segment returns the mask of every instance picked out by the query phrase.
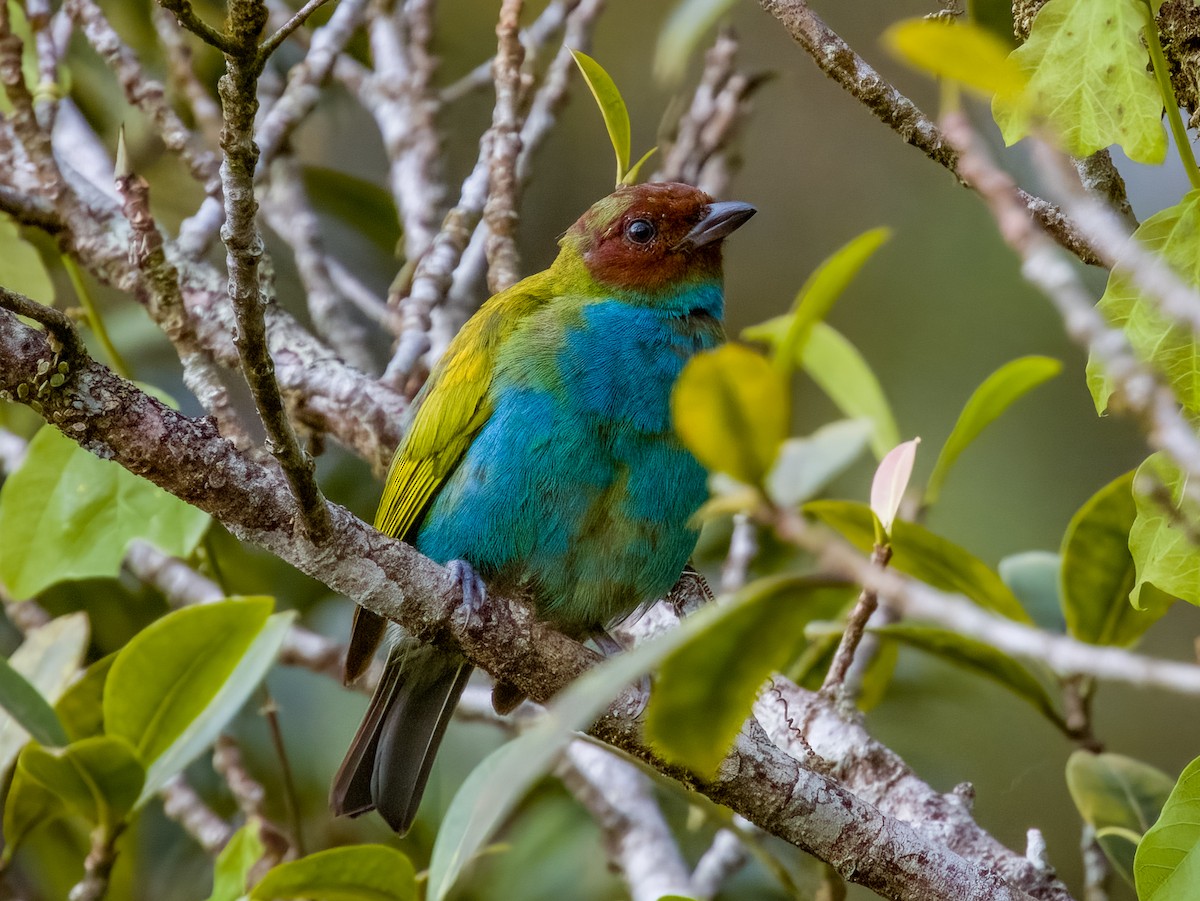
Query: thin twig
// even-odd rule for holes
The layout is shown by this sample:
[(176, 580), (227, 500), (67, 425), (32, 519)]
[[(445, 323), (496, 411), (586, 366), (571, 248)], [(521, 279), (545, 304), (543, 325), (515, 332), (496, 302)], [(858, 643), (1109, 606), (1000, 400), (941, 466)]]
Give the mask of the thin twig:
[(278, 47), (284, 41), (310, 17), (312, 13), (330, 0), (309, 0), (306, 4), (291, 17), (283, 26), (261, 43), (259, 50), (260, 61), (265, 64), (267, 58), (271, 56)]
[[(879, 595), (873, 590), (864, 587), (848, 619), (833, 661), (827, 673), (821, 691), (827, 694), (841, 694), (857, 650), (867, 624), (879, 604)], [(886, 567), (892, 556), (891, 546), (886, 544), (875, 545), (871, 558), (871, 564), (881, 569)]]
[(225, 53), (233, 52), (236, 44), (229, 36), (205, 23), (193, 9), (189, 0), (157, 0), (163, 8), (174, 14), (180, 25), (206, 43)]
[(109, 828), (98, 826), (92, 832), (90, 850), (84, 861), (84, 876), (69, 892), (67, 901), (102, 901), (108, 892), (112, 870), (115, 865), (117, 857), (116, 842), (125, 827), (123, 822)]
[(504, 0), (496, 29), (498, 48), (493, 64), (496, 98), (493, 113), (489, 160), (488, 197), (482, 214), (489, 232), (485, 247), (488, 264), (488, 284), (491, 291), (497, 294), (520, 279), (515, 238), (520, 187), (516, 170), (521, 147), (520, 129), (523, 88), (521, 69), (524, 58), (524, 48), (519, 39), (519, 19), (524, 0)]

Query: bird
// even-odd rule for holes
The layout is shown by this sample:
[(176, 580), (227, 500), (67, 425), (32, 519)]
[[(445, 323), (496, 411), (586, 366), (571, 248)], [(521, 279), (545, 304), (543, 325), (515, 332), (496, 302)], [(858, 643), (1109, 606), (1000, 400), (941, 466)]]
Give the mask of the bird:
[[(455, 336), (414, 401), (412, 418), (388, 471), (374, 526), (446, 566), (461, 585), (466, 606), (481, 604), (489, 588), (524, 593), (540, 617), (577, 639), (607, 638), (608, 629), (668, 592), (687, 565), (699, 536), (690, 519), (707, 497), (707, 473), (672, 430), (671, 388), (690, 357), (724, 342), (722, 241), (757, 212), (749, 203), (716, 200), (694, 186), (663, 182), (621, 187), (592, 206), (562, 236), (552, 265), (489, 298)], [(352, 817), (375, 809), (395, 832), (404, 835), (412, 824), (444, 731), (473, 668), (461, 654), (416, 642), (380, 616), (357, 607), (344, 669), (348, 684), (362, 675), (381, 644), (388, 650), (382, 677), (330, 790), (333, 813)], [(499, 682), (492, 699), (498, 709), (516, 706), (521, 694)]]

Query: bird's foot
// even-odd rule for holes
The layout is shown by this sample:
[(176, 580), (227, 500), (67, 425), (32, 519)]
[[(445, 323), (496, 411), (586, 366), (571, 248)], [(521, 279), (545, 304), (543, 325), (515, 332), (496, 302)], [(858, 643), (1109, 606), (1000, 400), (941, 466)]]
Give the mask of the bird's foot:
[(487, 590), (484, 581), (475, 569), (466, 560), (456, 559), (446, 564), (448, 572), (461, 591), (462, 601), (454, 616), (467, 626), (478, 625), (477, 619), (487, 599)]

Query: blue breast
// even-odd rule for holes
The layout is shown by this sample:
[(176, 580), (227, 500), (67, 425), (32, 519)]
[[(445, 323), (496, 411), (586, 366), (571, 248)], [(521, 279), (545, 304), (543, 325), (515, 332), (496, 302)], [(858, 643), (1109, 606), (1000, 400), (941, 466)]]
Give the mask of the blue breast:
[(487, 579), (509, 579), (528, 584), (543, 613), (573, 631), (591, 631), (619, 619), (670, 589), (694, 548), (696, 535), (687, 522), (707, 496), (705, 471), (677, 440), (671, 427), (669, 401), (674, 381), (691, 354), (719, 342), (720, 288), (708, 286), (680, 299), (682, 305), (705, 321), (611, 300), (581, 305), (567, 326), (561, 317), (528, 324), (535, 336), (513, 336), (515, 352), (503, 358), (492, 387), (493, 412), (428, 511), (415, 541), (419, 550), (437, 560), (466, 559)]

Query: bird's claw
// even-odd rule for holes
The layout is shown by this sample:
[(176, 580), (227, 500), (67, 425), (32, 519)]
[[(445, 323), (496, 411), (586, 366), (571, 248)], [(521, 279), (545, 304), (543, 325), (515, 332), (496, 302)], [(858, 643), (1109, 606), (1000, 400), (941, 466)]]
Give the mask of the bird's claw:
[(486, 585), (476, 570), (466, 560), (456, 559), (450, 561), (446, 566), (451, 578), (461, 590), (462, 601), (456, 613), (456, 618), (460, 618), (465, 626), (479, 625), (478, 619), (487, 597)]

